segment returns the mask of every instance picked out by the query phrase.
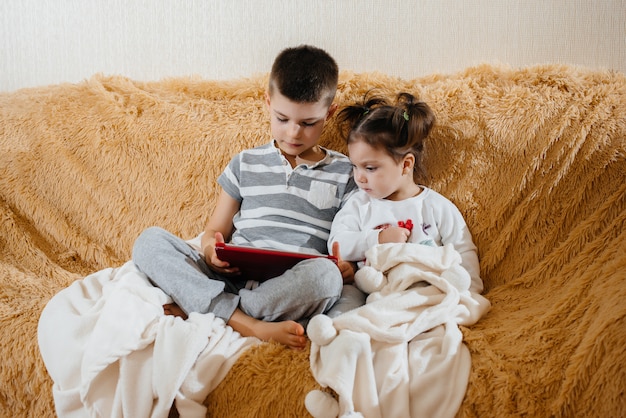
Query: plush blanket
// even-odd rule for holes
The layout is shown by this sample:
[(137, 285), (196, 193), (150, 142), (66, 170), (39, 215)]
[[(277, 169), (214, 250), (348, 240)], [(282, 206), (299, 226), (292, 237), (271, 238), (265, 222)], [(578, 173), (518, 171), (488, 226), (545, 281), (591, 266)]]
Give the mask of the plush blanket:
[[(372, 88), (391, 97), (404, 89), (429, 102), (437, 116), (437, 125), (427, 143), (425, 160), (430, 176), (429, 186), (451, 199), (465, 216), (478, 248), (486, 296), (492, 308), (477, 324), (460, 327), (472, 360), (467, 389), (457, 415), (461, 417), (574, 416), (624, 416), (626, 411), (626, 285), (626, 76), (622, 73), (556, 65), (515, 68), (481, 65), (452, 75), (436, 74), (406, 81), (378, 73), (341, 72), (337, 101), (340, 105), (358, 99)], [(0, 416), (54, 417), (51, 377), (43, 364), (37, 341), (37, 324), (47, 301), (74, 282), (106, 268), (119, 268), (129, 261), (133, 240), (146, 226), (159, 225), (187, 239), (196, 236), (203, 228), (216, 197), (215, 179), (236, 151), (269, 141), (269, 121), (262, 99), (267, 75), (223, 82), (188, 77), (141, 83), (124, 77), (98, 75), (78, 84), (62, 84), (0, 93), (0, 396)], [(210, 416), (308, 416), (304, 400), (308, 392), (324, 388), (312, 377), (308, 351), (295, 352), (274, 344), (261, 344), (245, 350), (205, 401)], [(324, 132), (323, 145), (346, 151), (333, 123)]]
[(58, 417), (72, 418), (93, 417), (168, 417), (174, 400), (180, 417), (201, 417), (207, 414), (203, 403), (210, 391), (217, 386), (244, 349), (260, 341), (254, 338), (243, 338), (213, 314), (201, 315), (193, 312), (186, 321), (170, 315), (164, 315), (162, 304), (173, 302), (161, 290), (151, 285), (145, 275), (138, 271), (131, 261), (118, 268), (106, 268), (74, 283), (54, 296), (42, 312), (38, 330), (38, 339), (42, 358), (53, 381), (53, 394)]
[(471, 365), (470, 353), (463, 343), (459, 325), (469, 326), (474, 324), (488, 311), (489, 303), (484, 297), (470, 292), (471, 276), (461, 265), (461, 256), (452, 245), (434, 247), (417, 244), (381, 244), (366, 251), (367, 264), (357, 272), (355, 279), (356, 285), (369, 293), (365, 305), (331, 319), (323, 314), (312, 318), (306, 330), (311, 340), (311, 370), (317, 381), (325, 387), (331, 387), (340, 399), (335, 403), (330, 395), (320, 391), (314, 391), (307, 395), (306, 406), (312, 415), (319, 418), (332, 416), (349, 417), (454, 417), (464, 397)]

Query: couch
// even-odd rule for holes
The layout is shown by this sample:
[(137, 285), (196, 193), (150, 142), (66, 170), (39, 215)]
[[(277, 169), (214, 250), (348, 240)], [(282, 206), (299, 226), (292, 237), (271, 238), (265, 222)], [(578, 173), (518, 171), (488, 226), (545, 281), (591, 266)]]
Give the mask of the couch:
[[(425, 161), (431, 178), (430, 186), (450, 198), (464, 214), (479, 250), (485, 295), (493, 307), (476, 325), (461, 328), (472, 357), (472, 370), (458, 417), (577, 416), (626, 416), (626, 75), (618, 72), (552, 64), (520, 68), (483, 64), (452, 74), (435, 74), (408, 80), (377, 73), (341, 72), (336, 102), (340, 105), (356, 100), (372, 89), (392, 98), (399, 91), (410, 91), (429, 103), (437, 114), (437, 125), (428, 141)], [(133, 241), (144, 228), (156, 224), (188, 239), (203, 229), (216, 197), (216, 177), (236, 151), (269, 142), (269, 125), (263, 97), (268, 75), (225, 81), (183, 77), (146, 82), (99, 74), (79, 83), (44, 86), (0, 93), (0, 380), (0, 417), (53, 417), (52, 383), (38, 350), (37, 327), (40, 314), (53, 295), (92, 272), (124, 264), (130, 258)], [(210, 417), (308, 416), (303, 400), (307, 392), (320, 387), (310, 373), (308, 351), (296, 352), (273, 343), (261, 343), (246, 350), (205, 402)], [(322, 145), (346, 152), (333, 120), (325, 130)]]

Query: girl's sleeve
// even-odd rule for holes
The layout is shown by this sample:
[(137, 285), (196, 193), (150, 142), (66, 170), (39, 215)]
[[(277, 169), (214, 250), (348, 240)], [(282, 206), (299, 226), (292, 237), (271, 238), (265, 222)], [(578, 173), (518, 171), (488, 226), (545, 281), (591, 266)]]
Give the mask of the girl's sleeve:
[(439, 228), (442, 244), (453, 244), (455, 249), (460, 253), (462, 261), (461, 264), (468, 272), (471, 278), (471, 284), (470, 291), (477, 293), (482, 293), (483, 289), (483, 283), (480, 277), (480, 270), (477, 247), (474, 244), (471, 233), (460, 211), (453, 203), (448, 201), (449, 205), (443, 211), (440, 221)]
[(337, 213), (332, 223), (328, 244), (329, 253), (332, 253), (332, 247), (334, 242), (338, 242), (341, 257), (345, 260), (355, 262), (359, 262), (365, 260), (365, 252), (378, 243), (378, 238), (379, 230), (362, 230), (362, 213), (361, 209), (363, 204), (358, 198), (358, 195), (353, 195)]

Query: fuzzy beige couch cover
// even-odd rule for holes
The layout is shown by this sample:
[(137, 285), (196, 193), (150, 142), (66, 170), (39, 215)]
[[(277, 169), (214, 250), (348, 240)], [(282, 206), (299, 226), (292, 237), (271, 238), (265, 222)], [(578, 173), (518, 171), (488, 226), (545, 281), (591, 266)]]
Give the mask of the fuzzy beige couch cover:
[[(340, 105), (361, 98), (370, 88), (393, 97), (399, 91), (410, 91), (431, 104), (439, 122), (429, 141), (426, 160), (432, 179), (431, 186), (454, 201), (465, 216), (479, 249), (482, 276), (493, 308), (478, 324), (462, 332), (472, 355), (472, 370), (459, 417), (575, 416), (626, 417), (626, 75), (619, 73), (553, 65), (516, 69), (483, 65), (452, 75), (434, 75), (405, 81), (382, 74), (341, 72), (337, 101)], [(270, 141), (268, 117), (263, 101), (266, 75), (226, 82), (187, 78), (147, 82), (98, 75), (81, 83), (55, 85), (0, 94), (0, 417), (54, 417), (51, 382), (40, 356), (37, 341), (37, 325), (41, 311), (54, 294), (85, 275), (109, 267), (119, 266), (130, 258), (132, 242), (144, 228), (156, 224), (189, 239), (202, 230), (216, 198), (215, 178), (237, 151)], [(269, 342), (247, 350), (206, 402), (211, 417), (308, 416), (303, 400), (307, 392), (319, 387), (309, 372), (308, 352), (298, 353)], [(324, 146), (345, 151), (332, 122), (323, 136)]]

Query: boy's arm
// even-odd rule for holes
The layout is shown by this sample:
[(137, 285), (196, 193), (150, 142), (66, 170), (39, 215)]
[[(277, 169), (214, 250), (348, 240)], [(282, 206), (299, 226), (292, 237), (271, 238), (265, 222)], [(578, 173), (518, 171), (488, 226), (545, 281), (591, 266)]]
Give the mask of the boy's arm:
[(240, 208), (240, 202), (231, 197), (229, 194), (222, 189), (212, 214), (206, 226), (201, 242), (202, 249), (205, 259), (210, 266), (216, 267), (225, 272), (230, 272), (229, 263), (219, 260), (216, 255), (215, 248), (216, 239), (225, 240), (229, 240), (234, 228), (233, 219)]

